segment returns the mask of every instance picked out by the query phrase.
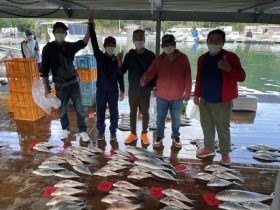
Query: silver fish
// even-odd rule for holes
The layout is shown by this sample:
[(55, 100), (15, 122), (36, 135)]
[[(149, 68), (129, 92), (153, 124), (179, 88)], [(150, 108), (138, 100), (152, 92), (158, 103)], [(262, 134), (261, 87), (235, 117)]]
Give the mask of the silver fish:
[(86, 205), (73, 202), (71, 205), (71, 203), (67, 204), (68, 203), (64, 204), (62, 203), (54, 206), (48, 210), (67, 210), (65, 209), (70, 210), (84, 210), (90, 208), (88, 207), (91, 207)]
[(209, 187), (226, 187), (234, 184), (238, 184), (236, 182), (232, 182), (219, 178), (211, 180), (207, 183), (208, 188)]
[(171, 188), (169, 189), (165, 189), (163, 190), (163, 194), (165, 194), (167, 196), (172, 197), (178, 200), (190, 203), (193, 203), (193, 201), (187, 197), (181, 192), (175, 189), (171, 189)]
[(256, 145), (260, 147), (264, 150), (271, 151), (280, 151), (276, 148), (275, 148), (262, 144), (258, 144)]
[(143, 172), (148, 173), (152, 171), (152, 169), (144, 167), (139, 166), (135, 166), (129, 169), (130, 172)]
[(134, 204), (123, 202), (117, 201), (119, 202), (116, 202), (110, 205), (107, 209), (108, 210), (134, 210), (136, 209), (143, 208), (143, 204)]
[(177, 180), (172, 176), (168, 173), (164, 171), (160, 170), (153, 170), (151, 173), (156, 176), (160, 178), (165, 179), (171, 180), (177, 182), (179, 181)]
[(161, 210), (181, 210), (181, 209), (174, 206), (168, 205), (170, 206), (166, 206), (160, 209)]
[(240, 204), (232, 202), (224, 202), (220, 204), (219, 205), (219, 209), (232, 210), (248, 210), (248, 209), (244, 207)]
[(238, 180), (242, 182), (244, 182), (244, 181), (243, 179), (229, 173), (221, 171), (215, 171), (211, 174), (219, 178), (221, 178), (227, 180)]
[(249, 202), (247, 203), (242, 203), (242, 205), (246, 208), (250, 210), (270, 210), (270, 206), (267, 205), (259, 202)]
[(206, 173), (202, 172), (199, 173), (195, 176), (193, 176), (194, 179), (202, 181), (207, 181), (207, 182), (211, 180), (216, 179), (217, 177), (211, 174)]
[(70, 158), (66, 160), (69, 164), (73, 166), (76, 165), (83, 165), (83, 162), (76, 158)]
[(193, 209), (193, 208), (186, 205), (182, 202), (174, 198), (170, 197), (165, 197), (161, 199), (160, 202), (165, 204), (167, 205), (171, 205), (177, 207), (181, 209)]
[(137, 194), (136, 194), (132, 192), (127, 189), (121, 188), (115, 188), (109, 191), (110, 195), (111, 194), (119, 195), (125, 197), (133, 197), (137, 198), (138, 197)]
[(2, 142), (0, 142), (0, 148), (9, 146), (9, 144)]
[(276, 157), (280, 157), (280, 154), (278, 153), (268, 151), (264, 150), (260, 150), (255, 153), (257, 154), (264, 154), (269, 155), (276, 158)]
[(41, 142), (35, 145), (41, 145), (45, 147), (50, 148), (59, 147), (56, 145), (54, 145), (48, 142)]
[(88, 163), (93, 163), (94, 162), (89, 156), (85, 155), (76, 155), (74, 156), (83, 162)]
[(57, 164), (53, 164), (49, 163), (50, 164), (43, 164), (38, 166), (38, 168), (44, 169), (48, 169), (56, 171), (57, 170), (66, 170), (66, 169), (62, 167)]
[(114, 182), (113, 186), (118, 188), (122, 188), (130, 190), (137, 190), (141, 188), (129, 182), (125, 181), (119, 181), (115, 183)]
[(170, 163), (164, 161), (160, 159), (155, 157), (147, 156), (145, 154), (139, 153), (141, 154), (135, 154), (136, 159), (141, 160), (146, 160), (150, 161), (155, 162), (158, 164), (170, 166)]
[(90, 152), (87, 150), (86, 150), (79, 148), (72, 148), (72, 150), (75, 154), (79, 155), (83, 155), (94, 156), (95, 154), (91, 152)]
[(127, 166), (121, 165), (114, 165), (108, 164), (110, 165), (106, 165), (102, 168), (100, 168), (104, 170), (117, 171), (122, 170), (127, 168)]
[(131, 158), (129, 157), (118, 154), (116, 154), (108, 158), (115, 160), (123, 159), (124, 160), (128, 160)]
[(264, 161), (279, 162), (280, 162), (280, 159), (278, 159), (272, 156), (262, 153), (257, 153), (259, 154), (255, 154), (254, 153), (253, 158)]
[(56, 174), (53, 170), (47, 169), (37, 169), (33, 171), (31, 172), (37, 175), (44, 176), (54, 176)]
[(141, 172), (134, 172), (130, 173), (127, 177), (128, 178), (137, 179), (141, 180), (139, 179), (149, 178), (147, 177), (151, 177), (153, 176), (147, 173)]
[(215, 164), (210, 164), (212, 165), (208, 165), (203, 169), (206, 171), (212, 172), (217, 171), (225, 171), (223, 172), (231, 171), (235, 171), (235, 169), (233, 169), (225, 167)]
[(152, 169), (157, 170), (161, 170), (170, 171), (174, 173), (175, 172), (171, 169), (156, 163), (152, 161), (142, 160), (137, 160), (133, 163), (136, 165)]
[(74, 187), (72, 188), (77, 187), (81, 187), (85, 188), (87, 186), (83, 183), (72, 180), (63, 180), (59, 182), (54, 185), (54, 187), (62, 188), (69, 187)]
[(59, 177), (66, 178), (77, 178), (81, 176), (79, 176), (73, 172), (71, 171), (62, 171), (57, 173), (54, 175)]
[(101, 201), (107, 203), (111, 204), (116, 202), (120, 202), (118, 201), (122, 202), (131, 203), (132, 201), (127, 198), (117, 195), (110, 194), (101, 199)]
[(123, 175), (121, 173), (117, 173), (109, 170), (101, 170), (101, 169), (97, 171), (92, 174), (104, 177), (112, 176), (116, 176)]
[(45, 161), (41, 163), (43, 164), (63, 164), (68, 163), (64, 160), (60, 159), (50, 159), (49, 160), (45, 160)]
[(250, 202), (254, 201), (255, 202), (259, 202), (271, 199), (274, 197), (270, 195), (266, 195), (248, 191), (236, 190), (225, 190), (220, 192), (219, 191), (216, 195), (216, 198), (221, 201), (228, 201), (240, 203), (243, 202)]
[(86, 193), (86, 191), (81, 189), (77, 189), (68, 187), (66, 188), (59, 188), (50, 195), (55, 196), (69, 195), (73, 195), (82, 193)]
[(121, 149), (116, 149), (118, 150), (114, 150), (114, 152), (120, 155), (125, 156), (129, 158), (130, 158), (130, 154), (128, 152), (120, 150)]
[(49, 153), (50, 151), (48, 148), (42, 145), (38, 145), (38, 144), (34, 146), (33, 149), (38, 151), (45, 152)]
[(47, 204), (46, 202), (46, 206), (53, 206), (58, 204), (62, 202), (69, 201), (82, 201), (82, 199), (81, 198), (72, 196), (65, 195), (63, 196), (56, 196), (51, 199)]
[(103, 153), (105, 152), (97, 147), (91, 146), (87, 147), (84, 147), (84, 149), (90, 152), (95, 153)]
[(106, 163), (110, 164), (115, 165), (113, 164), (122, 165), (134, 165), (130, 162), (122, 159), (117, 160), (111, 159), (113, 160), (110, 160)]
[(83, 165), (74, 165), (73, 168), (75, 170), (78, 172), (82, 173), (83, 174), (92, 175), (91, 171), (86, 167)]

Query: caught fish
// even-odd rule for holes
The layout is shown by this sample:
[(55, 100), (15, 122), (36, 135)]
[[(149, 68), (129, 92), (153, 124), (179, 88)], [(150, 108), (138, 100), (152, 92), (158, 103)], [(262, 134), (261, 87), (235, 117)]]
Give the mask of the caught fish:
[(114, 182), (113, 186), (118, 188), (122, 188), (130, 190), (137, 190), (141, 188), (129, 182), (125, 181), (119, 181), (115, 183)]
[(91, 171), (86, 167), (83, 165), (74, 165), (73, 168), (75, 170), (78, 172), (82, 173), (83, 174), (92, 175)]
[(66, 178), (77, 178), (81, 176), (79, 176), (73, 172), (71, 171), (62, 171), (57, 173), (54, 175), (59, 177)]
[(215, 164), (210, 164), (212, 165), (208, 165), (203, 169), (206, 171), (212, 172), (217, 171), (221, 171), (226, 172), (231, 171), (235, 171), (235, 169), (233, 169), (225, 167)]
[(75, 154), (80, 155), (94, 156), (95, 154), (91, 152), (90, 152), (87, 150), (86, 150), (79, 148), (74, 148), (76, 147), (72, 148), (72, 150)]
[(147, 156), (145, 154), (139, 153), (140, 154), (135, 154), (136, 159), (141, 160), (145, 160), (155, 162), (158, 164), (170, 166), (170, 163), (164, 161), (160, 159), (155, 157)]
[(47, 169), (37, 169), (33, 171), (31, 172), (37, 175), (44, 176), (54, 176), (56, 174), (53, 170)]
[(219, 205), (219, 209), (232, 210), (248, 210), (248, 209), (241, 205), (241, 204), (233, 202), (224, 202), (220, 204)]
[(192, 203), (194, 202), (187, 197), (181, 192), (175, 189), (171, 189), (171, 188), (169, 189), (164, 189), (163, 192), (164, 195), (175, 198), (175, 199), (185, 202)]
[(51, 199), (47, 204), (46, 202), (46, 206), (53, 206), (63, 202), (70, 201), (80, 201), (78, 202), (82, 201), (82, 198), (71, 196), (66, 195), (62, 196), (56, 196)]
[(256, 145), (260, 147), (264, 150), (271, 151), (280, 151), (276, 148), (275, 148), (262, 144), (258, 144)]
[(90, 152), (95, 153), (103, 153), (105, 152), (97, 147), (91, 146), (87, 147), (84, 147), (84, 149)]
[(132, 192), (127, 189), (121, 188), (115, 188), (109, 191), (110, 194), (119, 195), (125, 197), (133, 197), (137, 198), (138, 197), (137, 194), (136, 194)]
[(0, 142), (0, 148), (9, 146), (9, 144), (2, 142)]
[(127, 177), (128, 178), (137, 179), (138, 180), (150, 177), (151, 177), (153, 176), (147, 173), (141, 172), (134, 172), (130, 173)]
[(120, 155), (130, 158), (130, 154), (128, 152), (120, 150), (121, 149), (116, 149), (118, 150), (114, 150), (114, 152)]
[(219, 178), (211, 180), (207, 183), (208, 188), (209, 187), (226, 187), (234, 184), (238, 184), (236, 182), (232, 182)]
[(152, 161), (142, 160), (137, 160), (133, 163), (136, 165), (152, 169), (156, 170), (160, 170), (171, 171), (173, 173), (175, 172), (171, 169), (156, 163)]
[(70, 187), (74, 188), (77, 187), (81, 187), (85, 188), (87, 186), (83, 183), (72, 180), (63, 180), (59, 182), (54, 185), (54, 187), (63, 188)]
[(82, 193), (86, 193), (86, 191), (84, 190), (73, 188), (68, 187), (66, 188), (59, 188), (50, 195), (55, 196), (69, 195), (73, 195)]
[(265, 154), (276, 158), (279, 157), (280, 157), (280, 154), (278, 153), (268, 151), (264, 150), (260, 150), (255, 153), (257, 154)]
[(164, 171), (160, 170), (153, 170), (151, 173), (156, 176), (160, 178), (165, 179), (171, 180), (177, 182), (179, 181), (177, 180), (172, 176), (168, 173)]
[(116, 176), (123, 175), (121, 173), (117, 173), (109, 170), (101, 170), (101, 169), (97, 171), (92, 174), (104, 177), (112, 176)]
[(73, 166), (76, 165), (83, 165), (83, 162), (76, 158), (70, 158), (66, 160), (69, 164)]
[(244, 182), (244, 181), (243, 179), (229, 173), (221, 171), (215, 171), (211, 174), (219, 178), (227, 180), (238, 180), (242, 182)]
[(168, 205), (170, 206), (166, 206), (160, 209), (161, 210), (181, 210), (181, 209), (174, 206)]
[(111, 204), (117, 202), (122, 202), (131, 203), (132, 201), (130, 199), (117, 195), (110, 194), (101, 199), (101, 201), (107, 203)]
[(60, 159), (51, 159), (47, 160), (46, 159), (43, 163), (42, 161), (42, 165), (45, 164), (63, 164), (68, 163), (64, 160)]
[(48, 142), (41, 142), (35, 145), (39, 145), (49, 148), (59, 147), (56, 145), (54, 145)]
[(206, 173), (202, 172), (199, 173), (195, 176), (193, 176), (194, 179), (202, 181), (207, 181), (207, 182), (211, 180), (216, 179), (217, 177), (211, 174)]
[(144, 167), (139, 166), (135, 166), (129, 169), (130, 172), (143, 172), (148, 173), (152, 171), (152, 169)]
[(131, 158), (129, 157), (118, 154), (114, 155), (108, 158), (115, 160), (123, 159), (124, 160), (128, 160)]
[(38, 168), (44, 169), (48, 169), (56, 171), (57, 170), (66, 170), (66, 169), (62, 167), (57, 164), (47, 163), (49, 164), (43, 164), (38, 166)]
[(76, 155), (74, 156), (83, 162), (89, 163), (93, 163), (93, 160), (89, 157), (86, 155)]
[(246, 203), (242, 203), (242, 205), (246, 208), (250, 210), (269, 210), (271, 209), (270, 206), (267, 205), (259, 202), (250, 202)]
[(141, 208), (143, 208), (143, 204), (134, 204), (123, 202), (118, 202), (120, 201), (116, 202), (110, 205), (107, 209), (108, 210), (133, 210)]
[(190, 207), (186, 205), (182, 202), (174, 198), (170, 197), (165, 197), (161, 199), (160, 202), (164, 204), (173, 206), (177, 207), (181, 209), (193, 209), (193, 207)]
[(73, 202), (72, 204), (70, 203), (66, 204), (68, 203), (60, 203), (57, 205), (56, 205), (49, 209), (50, 210), (67, 210), (65, 209), (70, 210), (84, 210), (89, 208), (89, 206), (85, 205), (82, 203), (77, 203)]
[(253, 158), (264, 161), (276, 162), (280, 162), (280, 159), (278, 159), (274, 157), (267, 154), (262, 153), (258, 153), (257, 155), (257, 153), (253, 155)]
[(106, 165), (102, 168), (100, 169), (104, 170), (117, 171), (122, 170), (127, 168), (127, 166), (121, 165)]
[(48, 148), (42, 145), (38, 145), (38, 144), (34, 146), (33, 149), (38, 151), (45, 152), (49, 153), (50, 151)]
[(259, 202), (271, 199), (274, 197), (270, 195), (266, 195), (248, 191), (236, 190), (225, 190), (220, 192), (219, 191), (216, 195), (216, 198), (221, 201), (227, 201), (240, 203), (245, 202)]
[(130, 162), (122, 159), (116, 160), (112, 160), (114, 159), (110, 160), (106, 163), (110, 164), (115, 165), (113, 164), (120, 165), (134, 165)]

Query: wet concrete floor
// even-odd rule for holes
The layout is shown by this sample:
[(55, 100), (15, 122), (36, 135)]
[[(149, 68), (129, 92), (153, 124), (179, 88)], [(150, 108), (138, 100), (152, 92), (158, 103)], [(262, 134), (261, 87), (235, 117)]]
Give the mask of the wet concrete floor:
[[(33, 174), (32, 171), (38, 167), (45, 159), (53, 155), (31, 150), (27, 147), (34, 142), (48, 141), (60, 147), (51, 150), (52, 153), (58, 153), (66, 146), (73, 145), (88, 146), (81, 143), (77, 134), (75, 113), (71, 107), (70, 112), (70, 119), (72, 127), (72, 134), (68, 141), (63, 142), (59, 139), (61, 131), (60, 123), (57, 114), (45, 117), (35, 122), (19, 121), (13, 120), (12, 115), (8, 113), (5, 102), (7, 94), (0, 94), (0, 142), (4, 142), (9, 144), (9, 148), (0, 149), (0, 209), (49, 209), (44, 205), (50, 200), (42, 197), (42, 193), (46, 187), (51, 186), (63, 179), (58, 177), (41, 177)], [(232, 186), (231, 189), (242, 189), (267, 194), (272, 194), (277, 173), (280, 168), (280, 162), (267, 163), (260, 162), (252, 158), (253, 153), (245, 149), (246, 145), (263, 143), (273, 147), (279, 148), (280, 132), (280, 104), (263, 103), (259, 103), (257, 112), (233, 112), (231, 127), (232, 135), (232, 143), (237, 147), (231, 154), (233, 163), (232, 168), (237, 169), (236, 175), (244, 178), (244, 183), (240, 186)], [(145, 207), (142, 209), (159, 209), (165, 206), (156, 199), (149, 198), (148, 188), (152, 186), (161, 186), (165, 188), (171, 187), (180, 190), (193, 200), (195, 200), (195, 208), (199, 210), (210, 210), (219, 209), (216, 207), (208, 207), (201, 196), (206, 193), (215, 193), (218, 189), (208, 189), (205, 184), (196, 182), (192, 177), (203, 170), (204, 166), (212, 162), (199, 161), (195, 156), (196, 147), (190, 144), (190, 140), (195, 139), (202, 139), (203, 137), (199, 121), (191, 120), (191, 126), (181, 127), (181, 135), (183, 144), (183, 148), (179, 150), (173, 148), (170, 137), (171, 129), (170, 122), (166, 122), (166, 129), (164, 143), (164, 147), (155, 152), (150, 144), (147, 149), (167, 158), (175, 165), (182, 163), (186, 164), (190, 169), (185, 172), (176, 174), (176, 178), (184, 181), (179, 183), (151, 178), (140, 181), (130, 180), (125, 177), (129, 173), (124, 170), (124, 176), (103, 178), (96, 176), (83, 176), (75, 180), (87, 183), (88, 187), (88, 192), (85, 197), (89, 205), (98, 210), (105, 209), (109, 206), (99, 201), (108, 193), (102, 192), (97, 190), (97, 186), (101, 181), (106, 180), (113, 182), (124, 179), (144, 188), (139, 192), (139, 199), (134, 203), (144, 203)], [(103, 154), (93, 158), (94, 162), (90, 167), (93, 172), (105, 165), (108, 159), (106, 156), (113, 150), (118, 148), (126, 149), (123, 140), (130, 133), (117, 130), (118, 141), (114, 143), (109, 141), (109, 131), (106, 131), (106, 142), (96, 142), (94, 139), (90, 144), (97, 146), (105, 151), (105, 156)], [(96, 137), (95, 118), (87, 118), (88, 128), (91, 139)], [(119, 106), (120, 113), (125, 114), (129, 114), (127, 102), (121, 102)], [(220, 156), (218, 153), (213, 161), (217, 163), (220, 159)], [(87, 114), (94, 112), (93, 108), (87, 108)], [(139, 119), (138, 126), (139, 136), (141, 129), (141, 123)], [(152, 139), (154, 134), (150, 131), (148, 136)], [(136, 145), (142, 147), (141, 143), (138, 139)], [(109, 120), (106, 120), (106, 124), (109, 125)]]

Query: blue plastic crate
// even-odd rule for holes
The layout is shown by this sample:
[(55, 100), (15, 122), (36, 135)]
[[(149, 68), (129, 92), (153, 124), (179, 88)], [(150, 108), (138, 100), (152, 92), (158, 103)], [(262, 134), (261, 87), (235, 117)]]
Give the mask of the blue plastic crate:
[(96, 103), (96, 99), (95, 94), (93, 95), (82, 95), (82, 104), (85, 106), (91, 106), (95, 104)]
[(78, 69), (92, 69), (96, 68), (96, 60), (94, 56), (95, 55), (86, 54), (88, 55), (84, 55), (76, 56), (75, 59), (75, 64)]
[(85, 83), (87, 82), (80, 82), (80, 87), (82, 96), (83, 95), (91, 95), (95, 94), (96, 90), (96, 81), (92, 81), (94, 82)]

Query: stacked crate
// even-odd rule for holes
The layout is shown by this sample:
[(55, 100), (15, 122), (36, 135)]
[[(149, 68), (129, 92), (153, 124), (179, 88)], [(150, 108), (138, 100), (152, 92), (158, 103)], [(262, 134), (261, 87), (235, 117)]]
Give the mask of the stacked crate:
[(82, 104), (85, 106), (91, 106), (95, 104), (96, 90), (97, 70), (96, 64), (96, 60), (94, 56), (89, 54), (87, 55), (76, 56), (75, 61), (77, 69), (78, 74), (80, 79), (80, 84), (82, 100)]
[(36, 105), (33, 99), (32, 94), (32, 84), (33, 78), (40, 78), (37, 61), (35, 59), (27, 58), (17, 58), (13, 59), (5, 60), (5, 64), (6, 68), (9, 87), (10, 95), (7, 101), (8, 109), (9, 112), (13, 112), (15, 120), (22, 120), (35, 121), (45, 116), (45, 112)]

